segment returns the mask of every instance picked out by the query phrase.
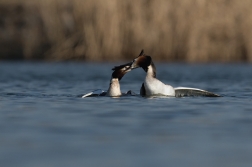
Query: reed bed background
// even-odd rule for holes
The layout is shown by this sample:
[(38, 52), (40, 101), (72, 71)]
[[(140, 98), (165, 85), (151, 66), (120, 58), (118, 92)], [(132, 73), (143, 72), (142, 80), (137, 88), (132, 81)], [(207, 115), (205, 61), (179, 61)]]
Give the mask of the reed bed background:
[(0, 0), (0, 59), (49, 60), (73, 60), (96, 61), (113, 61), (130, 60), (138, 55), (142, 48), (146, 53), (154, 57), (155, 61), (211, 62), (238, 62), (236, 61), (252, 62), (252, 0), (246, 0), (144, 0), (127, 0), (123, 1), (115, 0)]

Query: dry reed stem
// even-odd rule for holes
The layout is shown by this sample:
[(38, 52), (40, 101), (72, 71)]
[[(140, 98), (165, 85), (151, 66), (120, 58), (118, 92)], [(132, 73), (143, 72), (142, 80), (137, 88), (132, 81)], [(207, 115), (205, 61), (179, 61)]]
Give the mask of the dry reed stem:
[(84, 0), (25, 0), (21, 1), (17, 0), (2, 0), (0, 3), (0, 8), (5, 9), (0, 16), (0, 29), (3, 30), (0, 34), (0, 48), (1, 58), (45, 59), (52, 60), (73, 60), (100, 61), (129, 60), (137, 56), (141, 49), (145, 49), (147, 54), (153, 56), (155, 60), (164, 61), (207, 62), (221, 62), (252, 61), (252, 11), (250, 7), (252, 4), (252, 0), (211, 0), (140, 0), (136, 1), (130, 0), (125, 1), (111, 0)]

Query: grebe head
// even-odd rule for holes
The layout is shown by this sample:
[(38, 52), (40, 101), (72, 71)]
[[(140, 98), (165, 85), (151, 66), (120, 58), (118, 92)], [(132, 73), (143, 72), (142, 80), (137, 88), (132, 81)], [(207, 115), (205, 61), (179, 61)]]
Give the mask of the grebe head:
[(142, 50), (137, 58), (134, 59), (131, 66), (132, 69), (140, 67), (141, 67), (145, 70), (143, 71), (146, 71), (147, 73), (148, 67), (149, 66), (154, 63), (152, 63), (152, 58), (149, 56), (144, 54), (144, 50)]
[(115, 66), (112, 70), (114, 70), (114, 72), (112, 74), (112, 78), (118, 78), (118, 80), (122, 80), (121, 79), (127, 72), (131, 71), (131, 67), (132, 63), (133, 62), (125, 64), (119, 66)]
[(134, 59), (132, 63), (131, 68), (134, 69), (140, 67), (142, 67), (146, 73), (147, 72), (148, 72), (149, 69), (149, 73), (151, 69), (151, 73), (154, 73), (152, 74), (154, 78), (155, 76), (156, 78), (156, 69), (151, 57), (151, 56), (146, 55), (144, 54), (144, 50), (142, 50), (137, 58)]

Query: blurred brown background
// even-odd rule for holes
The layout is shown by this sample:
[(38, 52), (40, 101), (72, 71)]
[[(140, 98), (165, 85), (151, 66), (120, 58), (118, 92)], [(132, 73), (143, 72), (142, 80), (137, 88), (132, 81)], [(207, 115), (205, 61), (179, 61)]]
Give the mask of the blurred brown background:
[(252, 0), (246, 0), (136, 0), (127, 0), (123, 1), (117, 0), (0, 0), (0, 59), (51, 60), (73, 60), (96, 61), (113, 61), (130, 60), (138, 55), (141, 49), (145, 49), (146, 53), (154, 57), (155, 60), (164, 61), (203, 62), (252, 62)]

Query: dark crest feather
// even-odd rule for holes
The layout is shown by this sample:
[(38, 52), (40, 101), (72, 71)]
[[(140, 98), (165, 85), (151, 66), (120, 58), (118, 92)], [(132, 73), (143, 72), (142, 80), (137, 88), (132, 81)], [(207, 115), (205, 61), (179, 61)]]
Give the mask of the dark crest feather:
[(144, 55), (144, 50), (142, 49), (139, 55), (140, 56)]

